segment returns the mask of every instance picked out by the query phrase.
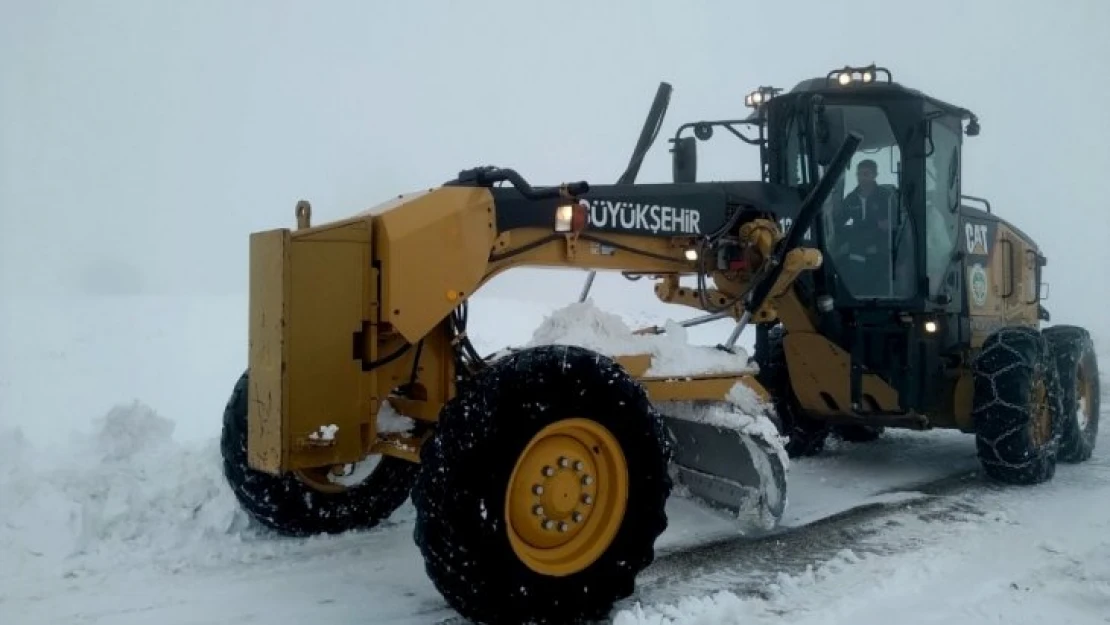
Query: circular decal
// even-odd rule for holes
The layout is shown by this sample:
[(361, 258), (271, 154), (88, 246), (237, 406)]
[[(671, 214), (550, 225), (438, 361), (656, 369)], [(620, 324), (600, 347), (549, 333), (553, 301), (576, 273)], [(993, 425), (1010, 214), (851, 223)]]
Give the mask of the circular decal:
[(980, 308), (986, 304), (988, 293), (988, 283), (987, 274), (984, 267), (980, 264), (971, 265), (969, 278), (970, 286), (970, 291), (973, 303)]

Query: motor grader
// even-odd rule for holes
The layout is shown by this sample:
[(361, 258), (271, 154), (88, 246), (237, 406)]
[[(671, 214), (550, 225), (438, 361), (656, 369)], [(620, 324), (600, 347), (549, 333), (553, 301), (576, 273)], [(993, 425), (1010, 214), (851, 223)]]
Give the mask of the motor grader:
[[(782, 442), (709, 415), (709, 411), (773, 419), (792, 455), (815, 453), (831, 430), (853, 439), (873, 437), (884, 428), (952, 428), (974, 434), (986, 474), (1008, 483), (1029, 484), (1051, 479), (1057, 460), (1082, 461), (1093, 452), (1098, 414), (1098, 373), (1089, 335), (1074, 326), (1040, 327), (1049, 317), (1041, 301), (1044, 258), (1032, 240), (992, 212), (988, 202), (962, 194), (962, 137), (979, 133), (973, 113), (895, 83), (883, 67), (839, 69), (785, 91), (763, 86), (747, 97), (748, 118), (682, 124), (672, 139), (674, 182), (639, 184), (634, 178), (662, 123), (671, 88), (662, 84), (627, 169), (614, 185), (575, 182), (536, 188), (514, 170), (483, 166), (461, 171), (454, 179), (330, 223), (312, 224), (310, 204), (297, 203), (296, 226), (253, 233), (250, 238), (249, 362), (226, 407), (222, 440), (225, 474), (244, 509), (265, 527), (294, 536), (373, 528), (411, 497), (416, 513), (414, 536), (433, 584), (460, 615), (479, 623), (558, 623), (600, 618), (634, 589), (636, 576), (653, 561), (655, 540), (667, 527), (665, 505), (676, 484), (698, 500), (737, 516), (776, 523), (785, 506), (786, 470)], [(659, 299), (701, 311), (681, 326), (730, 317), (736, 326), (711, 352), (732, 353), (744, 328), (755, 327), (755, 356), (737, 359), (735, 370), (660, 372), (650, 353), (613, 354), (575, 344), (529, 345), (482, 357), (467, 336), (468, 301), (493, 277), (517, 267), (578, 268), (652, 279)], [(756, 181), (697, 181), (697, 145), (717, 128), (758, 147), (763, 171)]]

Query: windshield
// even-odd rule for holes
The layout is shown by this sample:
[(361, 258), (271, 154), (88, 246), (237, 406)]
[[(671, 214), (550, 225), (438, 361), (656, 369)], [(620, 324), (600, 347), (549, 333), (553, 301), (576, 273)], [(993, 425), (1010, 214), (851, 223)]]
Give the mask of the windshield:
[(857, 299), (905, 299), (914, 296), (914, 240), (913, 225), (901, 193), (902, 152), (882, 107), (860, 105), (829, 105), (827, 109), (831, 118), (843, 115), (846, 130), (858, 132), (863, 140), (846, 170), (840, 173), (837, 183), (825, 204), (822, 215), (825, 253), (850, 295)]

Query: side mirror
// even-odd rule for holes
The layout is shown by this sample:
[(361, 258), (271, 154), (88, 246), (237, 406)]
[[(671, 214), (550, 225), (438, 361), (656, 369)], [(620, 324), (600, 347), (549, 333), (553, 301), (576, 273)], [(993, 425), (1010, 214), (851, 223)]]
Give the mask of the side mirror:
[(675, 141), (672, 150), (672, 174), (674, 183), (689, 183), (696, 182), (697, 170), (697, 139), (693, 137), (683, 137)]
[(966, 134), (973, 137), (980, 135), (980, 125), (978, 120), (976, 116), (972, 115), (970, 119), (966, 128)]
[(817, 162), (822, 166), (828, 166), (832, 161), (837, 151), (847, 137), (847, 131), (843, 111), (838, 109), (830, 110), (821, 106), (816, 113), (815, 121)]

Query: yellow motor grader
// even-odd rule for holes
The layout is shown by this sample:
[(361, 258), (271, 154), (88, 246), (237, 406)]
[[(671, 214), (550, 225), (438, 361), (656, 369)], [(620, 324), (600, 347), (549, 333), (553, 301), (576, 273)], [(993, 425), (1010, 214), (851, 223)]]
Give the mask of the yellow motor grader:
[[(637, 184), (634, 179), (663, 119), (671, 88), (662, 83), (628, 168), (614, 185), (571, 183), (536, 188), (511, 168), (481, 167), (461, 171), (454, 179), (331, 223), (313, 224), (308, 202), (296, 205), (296, 227), (253, 233), (250, 238), (249, 363), (226, 407), (222, 440), (225, 475), (246, 512), (267, 528), (293, 536), (375, 527), (411, 496), (416, 512), (414, 536), (434, 585), (459, 614), (478, 623), (568, 623), (603, 617), (634, 590), (636, 576), (654, 559), (654, 542), (667, 526), (665, 505), (677, 483), (699, 501), (769, 528), (785, 509), (787, 455), (816, 453), (829, 432), (861, 441), (889, 428), (954, 428), (975, 435), (985, 473), (1006, 483), (1029, 484), (1051, 479), (1056, 462), (1086, 460), (1094, 448), (1099, 399), (1097, 366), (1088, 333), (1072, 325), (1042, 328), (1041, 273), (1045, 260), (1032, 240), (991, 212), (989, 202), (962, 194), (962, 137), (979, 133), (973, 113), (894, 82), (886, 69), (871, 66), (836, 70), (786, 91), (762, 86), (747, 98), (748, 118), (683, 124), (672, 139), (674, 182)], [(706, 357), (732, 353), (743, 329), (755, 327), (754, 358), (737, 357), (734, 370), (662, 370), (651, 353), (614, 353), (576, 344), (529, 345), (482, 357), (467, 336), (468, 301), (493, 277), (517, 267), (576, 268), (652, 278), (659, 299), (702, 311), (682, 326), (731, 317), (736, 328), (720, 345), (704, 347)], [(761, 150), (762, 176), (754, 181), (697, 181), (696, 145), (722, 129)], [(760, 435), (751, 420), (769, 418), (786, 439)]]

